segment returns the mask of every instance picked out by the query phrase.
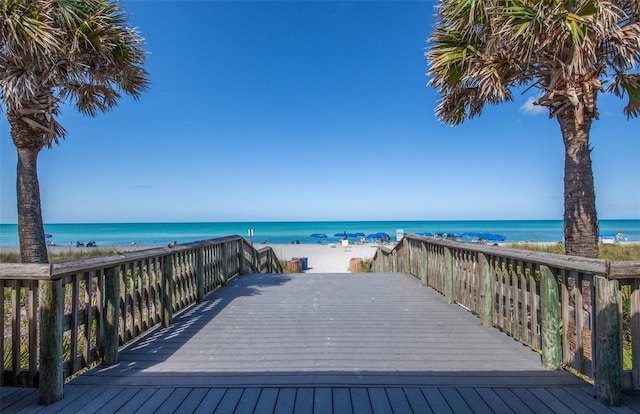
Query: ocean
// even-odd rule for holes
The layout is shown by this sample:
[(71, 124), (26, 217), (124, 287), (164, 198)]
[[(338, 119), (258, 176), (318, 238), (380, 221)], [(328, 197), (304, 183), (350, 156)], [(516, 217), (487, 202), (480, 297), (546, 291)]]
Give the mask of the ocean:
[[(129, 245), (134, 242), (138, 245), (163, 245), (175, 240), (182, 243), (231, 235), (240, 235), (249, 241), (249, 229), (253, 230), (253, 243), (265, 241), (269, 243), (286, 244), (297, 241), (302, 244), (318, 243), (319, 239), (310, 236), (315, 233), (323, 233), (329, 236), (325, 240), (330, 243), (336, 242), (344, 232), (351, 233), (361, 232), (367, 235), (380, 232), (386, 232), (394, 242), (398, 230), (403, 230), (404, 234), (423, 232), (437, 233), (442, 232), (453, 233), (476, 232), (500, 234), (506, 238), (506, 242), (559, 242), (563, 240), (562, 220), (511, 220), (509, 221), (349, 221), (295, 222), (230, 222), (184, 223), (90, 223), (68, 224), (44, 224), (45, 232), (52, 236), (46, 241), (60, 245), (66, 245), (70, 243), (95, 241), (97, 245)], [(613, 234), (622, 232), (628, 241), (640, 242), (640, 220), (600, 220), (599, 227), (601, 234)], [(0, 245), (18, 245), (17, 224), (0, 224)]]

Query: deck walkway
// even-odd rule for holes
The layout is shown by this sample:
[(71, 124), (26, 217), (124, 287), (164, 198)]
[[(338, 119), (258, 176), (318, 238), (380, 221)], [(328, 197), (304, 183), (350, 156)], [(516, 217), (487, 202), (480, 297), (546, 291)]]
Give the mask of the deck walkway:
[(119, 364), (111, 367), (98, 367), (65, 385), (65, 399), (48, 406), (37, 406), (37, 390), (8, 388), (0, 390), (0, 413), (30, 412), (179, 413), (195, 412), (236, 413), (444, 413), (638, 412), (640, 404), (633, 396), (625, 395), (624, 407), (609, 409), (593, 399), (592, 387), (565, 371), (547, 371), (541, 365), (539, 355), (495, 329), (482, 328), (477, 317), (457, 306), (445, 304), (442, 296), (431, 289), (420, 286), (419, 280), (406, 274), (261, 274), (240, 276), (230, 281), (229, 286), (213, 292), (200, 304), (175, 317), (172, 327), (156, 330), (121, 351)]

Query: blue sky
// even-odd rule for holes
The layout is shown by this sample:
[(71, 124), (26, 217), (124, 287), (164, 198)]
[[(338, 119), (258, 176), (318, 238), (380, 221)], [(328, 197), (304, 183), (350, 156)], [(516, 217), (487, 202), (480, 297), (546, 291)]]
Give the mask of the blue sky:
[[(374, 1), (122, 1), (133, 22), (145, 38), (152, 89), (137, 101), (124, 98), (115, 110), (92, 119), (65, 108), (60, 120), (68, 133), (60, 145), (40, 153), (39, 170), (44, 222), (103, 222), (359, 220), (561, 219), (563, 210), (563, 145), (557, 122), (530, 108), (537, 92), (515, 93), (513, 103), (486, 108), (481, 116), (454, 128), (443, 125), (433, 116), (438, 96), (427, 84), (426, 40), (434, 27), (434, 1)], [(593, 123), (591, 142), (599, 219), (640, 218), (640, 119), (627, 120), (622, 111), (624, 101), (601, 94), (599, 101), (601, 119)], [(3, 108), (0, 118), (0, 223), (17, 222), (15, 186), (16, 156)]]

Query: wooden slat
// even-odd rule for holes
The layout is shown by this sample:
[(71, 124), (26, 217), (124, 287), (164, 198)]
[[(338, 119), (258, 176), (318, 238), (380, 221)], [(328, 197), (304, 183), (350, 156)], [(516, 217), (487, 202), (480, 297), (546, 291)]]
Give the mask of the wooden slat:
[(0, 388), (4, 384), (5, 358), (5, 323), (4, 325), (5, 317), (5, 303), (6, 305), (5, 296), (5, 280), (0, 279), (0, 321), (3, 321), (0, 324)]
[(575, 282), (575, 286), (573, 290), (574, 302), (574, 312), (576, 336), (576, 353), (573, 367), (579, 371), (577, 372), (584, 372), (584, 354), (583, 337), (584, 321), (583, 304), (582, 275), (577, 272), (570, 272), (570, 276), (574, 278)]
[(565, 365), (571, 365), (573, 358), (569, 345), (569, 326), (571, 322), (570, 319), (570, 293), (568, 287), (568, 281), (569, 275), (567, 271), (561, 270), (560, 274), (562, 283), (561, 284), (561, 298), (562, 320), (562, 360)]
[(208, 390), (208, 391), (202, 399), (197, 408), (194, 412), (194, 414), (203, 413), (211, 413), (215, 411), (224, 396), (226, 389), (222, 388), (213, 388)]
[(0, 263), (0, 279), (19, 280), (45, 280), (51, 278), (52, 266), (48, 264), (33, 264), (11, 263)]
[(28, 347), (29, 351), (28, 360), (28, 386), (34, 386), (38, 368), (38, 352), (36, 351), (38, 348), (38, 335), (37, 331), (38, 325), (37, 321), (38, 319), (37, 281), (29, 281), (26, 293), (26, 301), (28, 324)]
[(636, 278), (640, 278), (640, 262), (636, 261), (619, 261), (617, 262), (612, 262), (608, 264), (608, 271), (607, 273), (609, 278), (615, 279)]
[(83, 322), (84, 345), (82, 351), (81, 349), (83, 360), (83, 366), (94, 361), (91, 355), (91, 348), (92, 334), (91, 329), (92, 321), (94, 316), (92, 310), (92, 297), (94, 276), (95, 272), (87, 272), (85, 275), (85, 283), (83, 293), (84, 299), (83, 308), (84, 306), (85, 315), (82, 322)]
[(278, 397), (278, 388), (262, 388), (260, 395), (255, 408), (255, 414), (270, 414), (274, 413), (275, 408)]
[(353, 412), (354, 413), (360, 413), (367, 414), (372, 413), (372, 408), (367, 389), (363, 387), (355, 387), (350, 389), (350, 394)]
[(11, 281), (9, 285), (11, 288), (11, 297), (12, 313), (11, 317), (12, 349), (12, 369), (14, 380), (17, 379), (20, 374), (21, 368), (20, 356), (21, 334), (21, 327), (20, 318), (21, 314), (20, 307), (20, 284), (16, 281)]
[(80, 287), (79, 287), (81, 275), (74, 275), (71, 287), (71, 300), (72, 304), (71, 311), (71, 318), (70, 335), (71, 343), (70, 360), (72, 372), (76, 372), (80, 366), (80, 362), (78, 359), (78, 338), (79, 316), (79, 297)]

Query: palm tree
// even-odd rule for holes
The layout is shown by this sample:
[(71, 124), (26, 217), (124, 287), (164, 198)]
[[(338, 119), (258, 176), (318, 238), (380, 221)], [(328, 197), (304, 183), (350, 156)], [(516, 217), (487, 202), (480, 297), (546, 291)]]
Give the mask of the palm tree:
[(598, 230), (589, 136), (592, 120), (598, 119), (597, 96), (598, 92), (608, 92), (620, 97), (629, 96), (624, 111), (628, 118), (640, 115), (640, 74), (629, 73), (636, 69), (640, 60), (640, 1), (631, 0), (439, 0), (437, 26), (429, 39), (430, 43), (428, 51), (430, 85), (434, 86), (441, 96), (436, 111), (437, 117), (445, 123), (455, 126), (480, 114), (485, 104), (496, 104), (512, 100), (512, 89), (527, 87), (540, 89), (541, 96), (535, 103), (547, 108), (550, 116), (559, 123), (565, 147), (564, 210), (564, 233), (566, 254), (597, 258), (598, 250)]
[(60, 102), (70, 102), (82, 113), (93, 116), (113, 108), (123, 92), (135, 98), (148, 88), (148, 75), (143, 66), (145, 54), (141, 47), (143, 40), (134, 29), (127, 27), (128, 18), (113, 0), (0, 0), (0, 86), (13, 141), (18, 152), (17, 179), (18, 228), (21, 258), (24, 263), (47, 263), (48, 259), (43, 226), (37, 169), (37, 157), (42, 148), (51, 146), (65, 136), (65, 131), (56, 119), (60, 112)]

